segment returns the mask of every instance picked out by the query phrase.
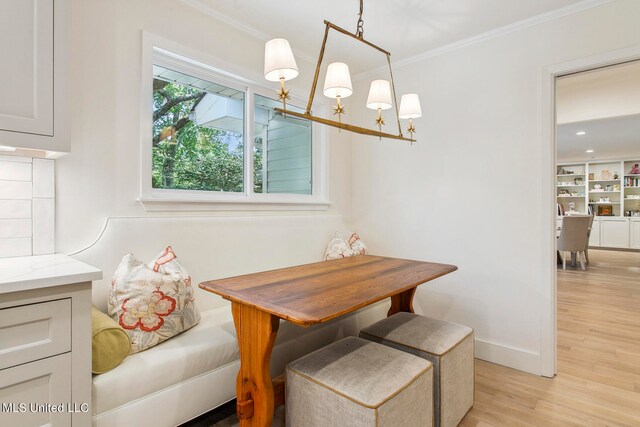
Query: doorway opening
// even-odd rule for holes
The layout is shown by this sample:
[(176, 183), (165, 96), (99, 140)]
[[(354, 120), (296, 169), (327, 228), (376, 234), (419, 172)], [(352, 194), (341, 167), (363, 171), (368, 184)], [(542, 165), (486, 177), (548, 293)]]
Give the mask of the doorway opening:
[(640, 390), (640, 378), (637, 374), (637, 363), (640, 357), (640, 297), (640, 169), (640, 59), (599, 66), (595, 64), (591, 69), (555, 74), (555, 162), (554, 186), (555, 216), (554, 229), (556, 253), (555, 324), (557, 375), (579, 381), (594, 393), (608, 393), (622, 399), (627, 390)]

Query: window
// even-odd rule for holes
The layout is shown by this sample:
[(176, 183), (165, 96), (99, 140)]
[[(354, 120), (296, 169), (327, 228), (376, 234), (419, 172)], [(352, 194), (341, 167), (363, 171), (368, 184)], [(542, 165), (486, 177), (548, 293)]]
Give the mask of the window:
[[(274, 110), (282, 104), (268, 95), (275, 94), (274, 88), (264, 88), (245, 79), (219, 70), (199, 61), (181, 56), (157, 47), (151, 47), (153, 53), (146, 69), (152, 69), (152, 76), (143, 77), (145, 99), (151, 98), (152, 109), (143, 110), (151, 125), (143, 125), (142, 195), (140, 200), (143, 204), (192, 202), (229, 203), (256, 205), (279, 204), (296, 209), (295, 205), (328, 206), (325, 198), (326, 178), (326, 152), (317, 141), (316, 128), (310, 121), (285, 115)], [(290, 100), (286, 107), (301, 112), (305, 110), (295, 106), (295, 100)]]
[(153, 152), (152, 188), (233, 192), (243, 193), (244, 189), (244, 150), (243, 146), (245, 94), (240, 91), (183, 74), (154, 64), (153, 95), (153, 130), (152, 134)]

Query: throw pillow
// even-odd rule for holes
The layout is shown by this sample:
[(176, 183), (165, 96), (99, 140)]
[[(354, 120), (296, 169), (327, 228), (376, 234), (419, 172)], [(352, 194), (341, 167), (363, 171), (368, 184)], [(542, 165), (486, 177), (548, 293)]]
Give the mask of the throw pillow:
[(93, 374), (99, 374), (107, 372), (118, 366), (127, 356), (131, 349), (131, 343), (128, 334), (111, 318), (100, 311), (94, 306), (92, 309), (92, 370)]
[(108, 301), (109, 314), (127, 333), (131, 340), (131, 354), (135, 353), (152, 347), (196, 325), (200, 319), (200, 314), (195, 304), (194, 293), (189, 274), (179, 262), (172, 249), (169, 245), (157, 258), (146, 265), (129, 253), (124, 256), (114, 275)]
[(335, 237), (330, 241), (325, 252), (324, 259), (325, 261), (359, 255), (367, 255), (367, 250), (365, 245), (356, 233), (352, 233), (348, 241), (342, 238), (341, 234), (336, 233)]
[(351, 237), (349, 238), (348, 243), (352, 251), (356, 253), (356, 255), (366, 255), (367, 253), (367, 249), (365, 244), (364, 243), (356, 233), (352, 233)]

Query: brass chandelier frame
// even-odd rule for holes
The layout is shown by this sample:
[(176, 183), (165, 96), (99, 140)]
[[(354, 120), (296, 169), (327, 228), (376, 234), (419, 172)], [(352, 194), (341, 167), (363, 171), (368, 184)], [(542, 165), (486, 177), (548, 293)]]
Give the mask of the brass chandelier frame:
[[(325, 31), (323, 40), (316, 67), (314, 78), (305, 112), (301, 113), (286, 109), (286, 103), (283, 108), (274, 108), (274, 110), (283, 114), (300, 118), (342, 129), (360, 134), (405, 141), (413, 143), (417, 140), (403, 136), (399, 115), (397, 98), (391, 65), (390, 52), (364, 39), (362, 27), (362, 18), (359, 19), (357, 32), (354, 34), (328, 21), (324, 20), (325, 26)], [(388, 133), (325, 118), (316, 116), (311, 113), (312, 106), (317, 86), (324, 55), (329, 32), (331, 29), (353, 38), (362, 43), (383, 53), (386, 57), (389, 70), (393, 100), (398, 127), (398, 134)]]

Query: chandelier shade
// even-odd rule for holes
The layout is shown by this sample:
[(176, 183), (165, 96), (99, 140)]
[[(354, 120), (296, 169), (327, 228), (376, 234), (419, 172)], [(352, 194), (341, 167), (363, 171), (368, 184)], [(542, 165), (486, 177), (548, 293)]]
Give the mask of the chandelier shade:
[(401, 101), (399, 111), (399, 119), (411, 119), (418, 118), (422, 116), (422, 112), (418, 95), (416, 94), (406, 94), (401, 96)]
[(386, 110), (391, 108), (393, 104), (390, 83), (386, 80), (375, 80), (371, 82), (371, 84), (366, 104), (366, 108)]
[(326, 97), (333, 98), (339, 97), (344, 98), (349, 97), (353, 92), (349, 69), (347, 64), (339, 62), (332, 62), (328, 67), (323, 92)]
[(286, 39), (278, 38), (267, 41), (265, 44), (264, 74), (266, 80), (271, 81), (290, 80), (298, 76), (298, 68), (289, 43)]

